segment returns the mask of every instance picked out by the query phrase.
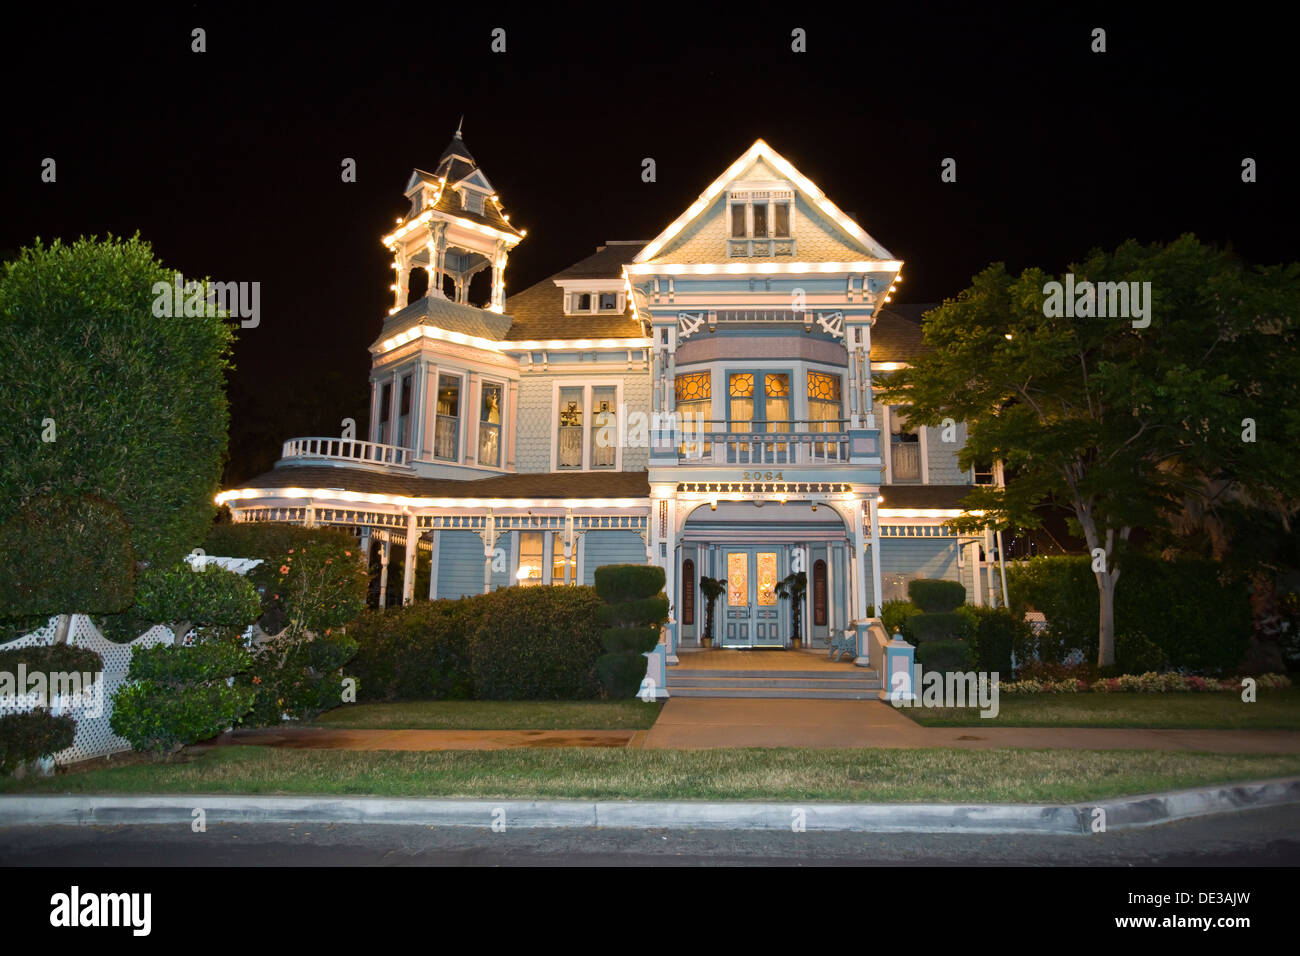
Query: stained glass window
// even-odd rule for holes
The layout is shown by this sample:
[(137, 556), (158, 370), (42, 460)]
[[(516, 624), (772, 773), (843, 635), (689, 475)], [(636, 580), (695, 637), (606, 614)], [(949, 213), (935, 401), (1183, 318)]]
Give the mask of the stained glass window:
[(777, 603), (775, 589), (777, 582), (777, 554), (773, 552), (758, 552), (757, 557), (757, 603), (761, 606), (771, 606)]
[(680, 418), (680, 427), (685, 440), (680, 446), (679, 453), (689, 456), (700, 457), (710, 453), (711, 445), (701, 442), (697, 437), (709, 431), (712, 407), (711, 396), (711, 375), (707, 371), (678, 374), (675, 381), (676, 409)]
[(754, 389), (754, 375), (751, 373), (738, 373), (730, 375), (730, 396), (734, 398), (737, 397), (752, 397)]
[(709, 372), (694, 372), (676, 375), (675, 384), (675, 395), (677, 403), (690, 402), (711, 398), (711, 377)]
[(748, 554), (744, 552), (734, 552), (727, 555), (727, 567), (728, 571), (727, 586), (728, 590), (727, 599), (730, 607), (748, 606)]

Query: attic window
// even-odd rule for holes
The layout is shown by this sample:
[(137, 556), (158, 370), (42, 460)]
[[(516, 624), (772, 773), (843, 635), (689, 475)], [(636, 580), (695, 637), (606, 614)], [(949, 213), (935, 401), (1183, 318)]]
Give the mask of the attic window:
[(730, 193), (727, 205), (729, 216), (727, 251), (729, 257), (785, 257), (794, 255), (795, 245), (791, 230), (794, 195), (792, 189), (736, 189)]
[(618, 303), (619, 295), (616, 293), (601, 293), (599, 296), (599, 311), (604, 312), (609, 312), (618, 311)]
[(482, 194), (466, 189), (461, 189), (462, 208), (470, 212), (480, 215), (484, 213), (484, 198)]

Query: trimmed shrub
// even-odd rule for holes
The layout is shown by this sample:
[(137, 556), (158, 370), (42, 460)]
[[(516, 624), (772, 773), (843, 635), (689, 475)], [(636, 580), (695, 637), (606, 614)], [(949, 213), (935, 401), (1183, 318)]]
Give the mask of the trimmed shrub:
[(36, 615), (117, 613), (129, 606), (134, 597), (135, 558), (127, 525), (119, 509), (106, 500), (89, 495), (57, 494), (35, 497), (0, 529), (0, 617), (9, 618)]
[(597, 696), (600, 688), (594, 663), (602, 651), (601, 629), (596, 616), (601, 603), (593, 587), (509, 587), (471, 599), (484, 605), (482, 616), (470, 641), (471, 667), (476, 698), (483, 699), (518, 700), (531, 699), (583, 699)]
[(608, 696), (618, 698), (635, 696), (646, 673), (645, 653), (651, 651), (657, 643), (662, 625), (668, 618), (669, 602), (665, 594), (646, 591), (652, 587), (662, 588), (666, 577), (662, 568), (638, 565), (612, 565), (598, 568), (595, 573), (596, 592), (606, 603), (598, 610), (597, 619), (604, 627), (602, 645), (606, 652), (597, 662), (597, 677)]
[(336, 528), (322, 527), (312, 528), (276, 523), (227, 523), (214, 526), (203, 545), (205, 553), (221, 556), (260, 559), (264, 562), (250, 570), (247, 576), (261, 597), (261, 615), (257, 624), (270, 635), (291, 627), (322, 634), (326, 629), (345, 627), (365, 610), (369, 571), (359, 561), (359, 543), (350, 533)]
[(921, 644), (929, 642), (959, 640), (966, 638), (970, 633), (970, 619), (963, 614), (954, 612), (926, 613), (913, 615), (909, 620), (911, 631), (916, 643)]
[(256, 592), (252, 584), (239, 574), (214, 565), (209, 565), (198, 570), (183, 562), (170, 568), (142, 572), (138, 583), (136, 601), (130, 615), (143, 620), (175, 627), (183, 627), (187, 623), (193, 626), (243, 629), (257, 618), (260, 606)]
[(895, 633), (899, 633), (909, 641), (915, 640), (909, 623), (911, 618), (920, 613), (920, 609), (908, 601), (895, 600), (885, 602), (881, 609), (881, 618), (882, 624), (891, 639)]
[(924, 613), (945, 613), (953, 611), (965, 602), (966, 594), (964, 586), (958, 582), (941, 579), (915, 579), (908, 582), (908, 593), (912, 603)]
[(253, 706), (254, 692), (250, 687), (231, 685), (228, 679), (252, 666), (251, 654), (235, 644), (211, 639), (191, 645), (135, 647), (128, 672), (129, 682), (115, 692), (110, 725), (115, 733), (127, 739), (136, 750), (168, 755), (185, 745), (213, 737), (238, 721)]
[(656, 566), (635, 564), (618, 564), (598, 567), (593, 574), (596, 594), (607, 604), (617, 604), (655, 596), (664, 589), (666, 581), (664, 570)]
[(469, 642), (487, 605), (478, 597), (418, 603), (399, 608), (366, 611), (348, 629), (348, 635), (357, 641), (358, 651), (347, 668), (347, 675), (359, 679), (358, 701), (467, 699), (474, 695)]
[(75, 735), (75, 720), (69, 715), (54, 716), (47, 708), (40, 707), (27, 712), (0, 717), (0, 776), (9, 775), (32, 761), (48, 757), (71, 746)]
[[(1247, 582), (1226, 577), (1220, 564), (1206, 559), (1182, 558), (1173, 561), (1132, 553), (1121, 557), (1121, 574), (1117, 582), (1115, 616), (1117, 636), (1143, 637), (1162, 651), (1170, 667), (1220, 674), (1237, 666), (1249, 645), (1252, 625)], [(1030, 606), (1045, 614), (1052, 634), (1038, 649), (1040, 656), (1060, 655), (1077, 646), (1091, 661), (1097, 659), (1099, 598), (1089, 556), (1052, 556), (1008, 566), (1008, 587), (1013, 608), (1020, 617)]]
[(975, 669), (973, 648), (967, 641), (959, 640), (931, 641), (918, 646), (915, 653), (916, 661), (927, 671), (947, 672), (952, 671), (970, 671)]

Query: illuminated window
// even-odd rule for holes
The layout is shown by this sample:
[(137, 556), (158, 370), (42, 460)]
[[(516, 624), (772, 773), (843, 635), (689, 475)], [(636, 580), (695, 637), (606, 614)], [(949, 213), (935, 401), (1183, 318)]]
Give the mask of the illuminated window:
[(519, 537), (519, 559), (515, 582), (522, 587), (543, 584), (544, 532), (520, 532)]
[(619, 430), (617, 385), (574, 385), (559, 387), (556, 430), (556, 469), (561, 470), (614, 470), (618, 465)]
[(734, 607), (748, 606), (748, 554), (744, 552), (732, 552), (727, 555), (727, 601), (729, 606)]
[(680, 428), (684, 440), (679, 449), (679, 453), (688, 456), (702, 456), (710, 453), (711, 447), (708, 443), (702, 442), (699, 437), (711, 430), (712, 401), (711, 396), (711, 376), (708, 371), (678, 374), (675, 380), (675, 407), (679, 416)]
[(775, 590), (778, 579), (778, 567), (777, 554), (773, 552), (760, 552), (756, 555), (757, 581), (757, 604), (761, 606), (772, 606), (778, 604)]
[[(843, 430), (842, 412), (841, 378), (837, 375), (811, 371), (808, 374), (808, 406), (809, 428), (810, 432), (838, 432)], [(840, 449), (839, 443), (825, 442), (814, 445), (814, 453), (820, 457), (838, 457)]]
[(456, 460), (459, 456), (459, 442), (460, 396), (461, 378), (454, 376), (440, 375), (439, 380), (437, 400), (437, 415), (434, 440), (434, 457), (446, 460)]
[(599, 293), (599, 310), (602, 312), (611, 312), (618, 311), (618, 293)]
[(485, 382), (482, 386), (481, 408), (478, 435), (478, 463), (499, 467), (501, 445), (500, 441), (503, 385)]
[(773, 204), (774, 216), (774, 223), (773, 236), (779, 238), (788, 238), (790, 235), (790, 205), (787, 201)]
[(558, 435), (558, 467), (568, 469), (581, 469), (583, 453), (583, 387), (565, 387), (560, 389)]

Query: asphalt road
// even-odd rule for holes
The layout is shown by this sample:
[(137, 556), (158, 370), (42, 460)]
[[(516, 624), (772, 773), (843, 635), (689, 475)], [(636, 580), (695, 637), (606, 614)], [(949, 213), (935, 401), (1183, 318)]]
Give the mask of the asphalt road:
[(1076, 837), (1013, 835), (801, 833), (763, 831), (520, 829), (499, 833), (483, 828), (432, 828), (388, 825), (220, 824), (196, 835), (187, 826), (59, 827), (0, 828), (0, 865), (13, 866), (693, 866), (697, 865), (862, 866), (933, 865), (980, 866), (1300, 866), (1300, 805), (1237, 812), (1140, 830)]

